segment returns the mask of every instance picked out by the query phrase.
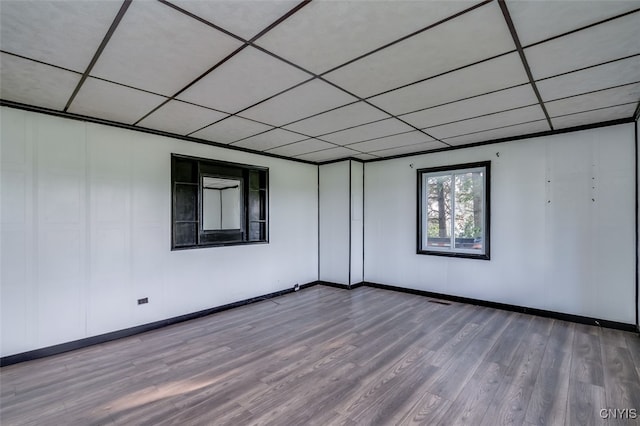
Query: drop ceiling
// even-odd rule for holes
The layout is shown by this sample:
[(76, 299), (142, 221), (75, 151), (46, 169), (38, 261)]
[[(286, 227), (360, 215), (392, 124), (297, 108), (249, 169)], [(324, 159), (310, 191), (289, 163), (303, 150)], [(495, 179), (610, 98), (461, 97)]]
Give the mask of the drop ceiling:
[(341, 0), (290, 1), (286, 0), (137, 0), (129, 1), (105, 0), (0, 0), (0, 96), (2, 104), (171, 134), (186, 139), (317, 163), (344, 158), (367, 160), (459, 147), (493, 140), (632, 119), (640, 101), (640, 0), (469, 1)]

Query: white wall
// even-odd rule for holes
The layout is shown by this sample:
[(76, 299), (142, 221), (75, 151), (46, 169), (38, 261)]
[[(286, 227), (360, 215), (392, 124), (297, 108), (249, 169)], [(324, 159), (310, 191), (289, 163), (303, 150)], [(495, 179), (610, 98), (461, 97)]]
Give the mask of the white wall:
[(363, 221), (364, 215), (363, 194), (363, 180), (364, 166), (362, 162), (348, 160), (319, 166), (320, 184), (320, 280), (345, 285), (361, 283), (363, 279)]
[[(635, 248), (634, 129), (632, 123), (612, 127), (384, 161), (365, 164), (365, 280), (385, 284), (629, 323), (635, 323)], [(416, 255), (416, 169), (421, 168), (479, 161), (491, 160), (491, 261)]]
[[(317, 280), (317, 166), (309, 165), (115, 128), (54, 117), (2, 107), (1, 112), (1, 287), (1, 355), (5, 356), (168, 318), (257, 296)], [(170, 153), (176, 153), (270, 167), (270, 243), (264, 244), (171, 251), (171, 208)], [(137, 298), (149, 297), (149, 304), (137, 305)]]
[(319, 218), (320, 225), (319, 230), (320, 237), (319, 256), (320, 269), (319, 280), (345, 285), (349, 284), (349, 217), (349, 160), (325, 165), (319, 166), (319, 176), (320, 188), (319, 197), (320, 201)]
[(351, 239), (351, 284), (356, 284), (364, 281), (363, 270), (363, 234), (364, 230), (363, 226), (364, 210), (364, 186), (364, 164), (356, 161), (351, 161)]
[[(636, 121), (636, 131), (635, 135), (636, 139), (635, 142), (636, 146), (636, 150), (638, 157), (636, 158), (637, 164), (640, 164), (640, 150), (638, 144), (640, 144), (640, 121)], [(637, 306), (637, 310), (636, 312), (640, 313), (640, 289), (637, 289), (637, 298), (636, 302)], [(638, 331), (640, 331), (640, 318), (636, 317), (636, 323)], [(637, 197), (640, 198), (640, 180), (637, 183), (637, 188), (638, 192)], [(638, 210), (638, 223), (640, 223), (640, 210)], [(640, 263), (640, 259), (638, 259), (638, 263), (636, 266)], [(640, 241), (637, 241), (636, 244), (640, 244)], [(640, 179), (640, 175), (637, 177)]]

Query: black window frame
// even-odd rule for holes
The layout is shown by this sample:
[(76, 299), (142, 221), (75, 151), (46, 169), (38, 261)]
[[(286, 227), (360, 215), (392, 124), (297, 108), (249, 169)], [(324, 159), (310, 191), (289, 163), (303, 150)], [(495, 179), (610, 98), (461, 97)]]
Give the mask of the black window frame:
[[(183, 155), (171, 153), (172, 230), (171, 241), (171, 250), (178, 250), (251, 244), (269, 244), (269, 169), (265, 167)], [(239, 180), (241, 190), (240, 229), (208, 230), (203, 228), (203, 177)]]
[[(491, 208), (491, 161), (484, 161), (480, 162), (468, 163), (417, 169), (417, 240), (416, 253), (422, 255), (429, 255), (460, 258), (464, 258), (486, 260), (490, 260)], [(423, 175), (432, 173), (461, 171), (474, 168), (484, 168), (485, 172), (484, 181), (484, 210), (483, 237), (484, 253), (479, 253), (461, 252), (454, 248), (447, 250), (431, 250), (423, 245), (423, 235), (425, 231), (423, 228), (423, 213), (424, 209), (423, 202)]]

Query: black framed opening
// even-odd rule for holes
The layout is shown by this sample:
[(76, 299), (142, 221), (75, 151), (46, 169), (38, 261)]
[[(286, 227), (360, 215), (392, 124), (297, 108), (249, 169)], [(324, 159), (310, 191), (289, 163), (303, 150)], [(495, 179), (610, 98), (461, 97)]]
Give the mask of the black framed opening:
[(421, 254), (490, 260), (490, 161), (471, 163), (421, 169), (417, 170), (417, 232), (417, 254)]
[(268, 243), (268, 168), (256, 166), (171, 154), (172, 205), (172, 250), (182, 249), (255, 243)]

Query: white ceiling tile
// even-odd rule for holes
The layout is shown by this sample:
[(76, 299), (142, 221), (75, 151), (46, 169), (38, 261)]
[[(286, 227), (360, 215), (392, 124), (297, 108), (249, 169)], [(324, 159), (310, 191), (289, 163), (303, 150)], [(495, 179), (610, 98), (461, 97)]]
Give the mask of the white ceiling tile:
[(446, 148), (446, 145), (440, 142), (436, 141), (431, 141), (417, 144), (409, 145), (376, 151), (373, 152), (373, 154), (379, 157), (384, 157), (414, 153), (418, 153), (431, 150), (442, 148)]
[(449, 102), (528, 82), (528, 79), (518, 53), (513, 53), (469, 67), (371, 98), (368, 100), (388, 112), (398, 115)]
[(508, 0), (507, 5), (521, 43), (524, 46), (568, 32), (638, 8), (638, 1), (601, 0), (593, 1), (586, 0), (576, 1), (554, 1)]
[(2, 0), (0, 4), (0, 46), (2, 50), (81, 72), (85, 71), (123, 3), (116, 1), (56, 1), (24, 0), (14, 1)]
[(299, 134), (280, 129), (275, 129), (244, 139), (233, 144), (232, 145), (261, 151), (265, 151), (279, 146), (306, 139), (309, 139), (307, 137)]
[(250, 136), (272, 129), (272, 127), (264, 124), (234, 116), (231, 116), (204, 129), (198, 131), (190, 135), (190, 136), (220, 143), (231, 143)]
[(47, 65), (2, 53), (0, 57), (0, 95), (1, 99), (59, 110), (63, 109), (80, 79), (82, 75), (72, 72), (63, 70)]
[(242, 116), (277, 126), (283, 125), (327, 110), (332, 108), (356, 101), (356, 98), (349, 95), (325, 82), (315, 79), (242, 112)]
[(240, 46), (240, 42), (202, 23), (159, 2), (141, 1), (133, 1), (92, 71), (92, 75), (135, 87), (170, 96), (174, 94)]
[(541, 132), (550, 131), (549, 126), (546, 119), (533, 122), (519, 124), (480, 132), (446, 139), (443, 141), (453, 146), (457, 146), (474, 143), (483, 142), (504, 138), (513, 137)]
[(286, 156), (294, 156), (317, 151), (334, 147), (336, 145), (316, 139), (308, 139), (303, 141), (275, 148), (268, 151), (269, 152), (275, 154)]
[(226, 0), (172, 0), (172, 3), (236, 35), (248, 40), (270, 25), (297, 5), (300, 1), (294, 0), (283, 1), (279, 0), (245, 0), (241, 1), (235, 0), (230, 1)]
[(328, 149), (311, 153), (301, 155), (296, 157), (297, 158), (304, 160), (316, 162), (330, 161), (332, 160), (344, 158), (352, 156), (359, 154), (359, 152), (347, 148), (341, 147), (336, 147)]
[(312, 136), (316, 136), (340, 130), (389, 117), (389, 115), (363, 102), (358, 102), (307, 119), (285, 126), (285, 128), (303, 133)]
[(579, 94), (624, 84), (640, 81), (640, 55), (623, 60), (617, 61), (580, 71), (570, 73), (536, 82), (536, 84), (543, 100), (547, 100)]
[(473, 5), (472, 1), (440, 2), (400, 1), (313, 1), (257, 41), (258, 44), (316, 73), (321, 73), (409, 34), (426, 27)]
[(640, 83), (627, 85), (601, 91), (548, 102), (545, 103), (548, 112), (552, 117), (607, 107), (640, 101)]
[(132, 124), (167, 99), (166, 98), (145, 92), (96, 79), (91, 77), (86, 80), (69, 108), (69, 112), (105, 119), (128, 124)]
[(207, 125), (222, 119), (227, 116), (226, 114), (201, 107), (174, 100), (169, 102), (140, 122), (140, 126), (182, 135), (186, 135)]
[(535, 80), (584, 67), (623, 57), (640, 52), (640, 12), (639, 12), (556, 39), (528, 48), (524, 51)]
[(180, 99), (232, 113), (237, 112), (247, 107), (310, 78), (310, 75), (254, 48), (247, 47), (177, 97)]
[(493, 2), (431, 29), (355, 62), (326, 75), (327, 79), (362, 97), (366, 97), (481, 60), (513, 50), (515, 46), (498, 4)]
[(368, 124), (322, 136), (322, 139), (343, 145), (380, 137), (383, 137), (391, 135), (415, 130), (410, 126), (394, 118), (392, 118)]
[(472, 133), (478, 132), (490, 129), (543, 119), (545, 118), (542, 108), (538, 105), (526, 107), (512, 110), (447, 124), (428, 128), (426, 131), (436, 138), (441, 139)]
[(404, 115), (400, 118), (419, 128), (424, 128), (478, 116), (483, 114), (487, 114), (539, 103), (530, 84), (524, 85), (456, 102), (450, 103), (440, 106)]
[(551, 119), (555, 129), (558, 129), (591, 124), (625, 118), (630, 118), (633, 114), (638, 103), (630, 103), (628, 104), (595, 110), (557, 117), (552, 117)]
[(346, 146), (349, 148), (355, 149), (359, 151), (366, 152), (376, 151), (386, 149), (394, 148), (405, 145), (411, 145), (426, 142), (433, 141), (433, 139), (421, 132), (417, 131), (406, 133), (381, 138), (357, 143)]

